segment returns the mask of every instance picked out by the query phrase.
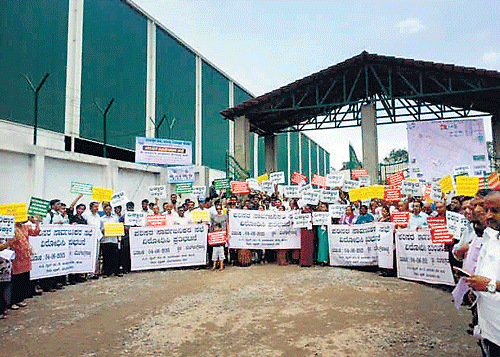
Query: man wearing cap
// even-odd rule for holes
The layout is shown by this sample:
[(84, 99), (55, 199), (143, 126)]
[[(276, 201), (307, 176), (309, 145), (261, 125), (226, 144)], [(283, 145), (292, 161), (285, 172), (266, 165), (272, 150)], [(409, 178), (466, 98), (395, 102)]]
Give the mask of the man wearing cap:
[(50, 207), (50, 210), (44, 218), (42, 222), (42, 224), (62, 224), (64, 223), (64, 219), (60, 213), (61, 205), (61, 203), (59, 199), (54, 199), (49, 202)]

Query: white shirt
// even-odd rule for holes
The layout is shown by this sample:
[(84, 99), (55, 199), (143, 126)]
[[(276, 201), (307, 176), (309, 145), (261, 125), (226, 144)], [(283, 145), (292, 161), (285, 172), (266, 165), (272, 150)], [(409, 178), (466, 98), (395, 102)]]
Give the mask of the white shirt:
[(470, 243), (475, 236), (476, 234), (473, 227), (471, 223), (469, 222), (462, 233), (459, 242), (453, 246), (452, 252), (455, 258), (457, 258), (456, 256), (456, 252), (467, 244)]
[(92, 226), (97, 227), (97, 235), (96, 239), (99, 240), (102, 238), (101, 225), (101, 218), (98, 213), (94, 214), (93, 214), (89, 211), (85, 211), (82, 215), (82, 217), (86, 219), (88, 225)]
[[(497, 345), (500, 345), (500, 292), (491, 293), (489, 292), (479, 291), (475, 292), (478, 297), (477, 305), (478, 311), (479, 325), (482, 337), (489, 340)], [(475, 275), (486, 277), (495, 281), (499, 280), (500, 274), (500, 247), (499, 232), (489, 227), (483, 232), (483, 245), (480, 252), (475, 273)]]
[(42, 222), (42, 224), (46, 225), (49, 224), (60, 224), (64, 223), (64, 219), (60, 213), (53, 210), (50, 210), (44, 218)]

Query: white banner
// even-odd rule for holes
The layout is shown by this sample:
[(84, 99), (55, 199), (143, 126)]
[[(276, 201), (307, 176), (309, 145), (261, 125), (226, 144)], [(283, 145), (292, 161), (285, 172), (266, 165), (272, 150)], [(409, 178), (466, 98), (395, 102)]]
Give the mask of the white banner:
[(300, 249), (301, 245), (301, 238), (300, 229), (292, 228), (292, 214), (288, 212), (254, 211), (248, 210), (229, 210), (229, 247), (241, 249)]
[(340, 191), (335, 189), (331, 189), (333, 190), (322, 190), (322, 192), (320, 196), (320, 201), (326, 203), (338, 203), (340, 199)]
[(188, 141), (172, 140), (168, 139), (136, 137), (135, 162), (145, 164), (172, 165), (192, 165), (192, 142)]
[(168, 183), (177, 183), (194, 182), (195, 178), (195, 173), (194, 166), (190, 165), (186, 166), (168, 167), (167, 170), (167, 179)]
[(449, 254), (446, 250), (444, 244), (433, 244), (432, 242), (430, 230), (408, 231), (400, 230), (396, 232), (396, 244), (397, 270), (398, 278), (433, 283), (449, 285), (455, 285), (450, 263), (448, 258)]
[(469, 222), (467, 218), (463, 215), (456, 212), (446, 211), (446, 222), (449, 233), (453, 235), (455, 239), (459, 240), (462, 234), (465, 230)]
[(376, 266), (378, 261), (378, 255), (376, 247), (378, 236), (375, 224), (367, 224), (350, 226), (344, 225), (331, 225), (328, 232), (330, 257), (330, 265), (335, 266)]
[(187, 226), (163, 227), (134, 227), (130, 229), (131, 271), (189, 266), (206, 265), (207, 238), (208, 228), (206, 225), (185, 225)]
[(387, 222), (378, 222), (375, 223), (377, 230), (378, 238), (377, 243), (378, 263), (379, 267), (389, 269), (393, 269), (394, 247), (394, 224)]
[(165, 198), (167, 197), (167, 193), (166, 186), (164, 185), (161, 185), (157, 186), (149, 186), (149, 191), (151, 196), (155, 198)]
[(29, 276), (31, 280), (43, 278), (59, 276), (69, 274), (94, 272), (96, 263), (98, 230), (97, 227), (85, 225), (42, 225), (39, 236), (30, 236), (29, 241), (35, 253), (32, 257), (32, 269)]

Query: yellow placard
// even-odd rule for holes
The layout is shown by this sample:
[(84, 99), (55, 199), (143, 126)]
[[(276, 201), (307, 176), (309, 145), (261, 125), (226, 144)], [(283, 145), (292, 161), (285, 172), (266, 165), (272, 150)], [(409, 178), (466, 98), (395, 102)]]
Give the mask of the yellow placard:
[(354, 201), (369, 199), (370, 197), (370, 191), (369, 187), (361, 187), (361, 188), (349, 190), (349, 198), (350, 202), (356, 202)]
[(374, 199), (384, 199), (385, 187), (381, 185), (373, 185), (369, 187), (369, 198)]
[(103, 188), (93, 187), (93, 190), (92, 199), (96, 201), (103, 202), (110, 202), (113, 194), (113, 190), (111, 189), (107, 189)]
[(455, 178), (456, 184), (456, 195), (459, 196), (475, 196), (477, 192), (479, 189), (479, 177), (459, 176)]
[(264, 173), (264, 174), (258, 177), (258, 182), (261, 183), (264, 181), (268, 181), (269, 179), (269, 177), (267, 173)]
[(417, 182), (418, 182), (418, 179), (406, 178), (405, 179), (406, 181)]
[(446, 194), (453, 190), (454, 186), (453, 185), (452, 179), (450, 175), (446, 175), (448, 176), (443, 177), (439, 182), (440, 187), (442, 192)]
[(15, 222), (24, 222), (28, 220), (27, 210), (27, 206), (26, 203), (20, 203), (16, 204), (8, 204), (0, 205), (0, 215), (14, 216), (15, 220)]
[(209, 210), (202, 210), (198, 211), (192, 211), (191, 214), (191, 218), (194, 223), (206, 222), (210, 222), (211, 221), (210, 212)]
[(112, 237), (123, 236), (125, 235), (124, 228), (124, 224), (122, 223), (106, 223), (104, 226), (104, 236), (107, 237)]

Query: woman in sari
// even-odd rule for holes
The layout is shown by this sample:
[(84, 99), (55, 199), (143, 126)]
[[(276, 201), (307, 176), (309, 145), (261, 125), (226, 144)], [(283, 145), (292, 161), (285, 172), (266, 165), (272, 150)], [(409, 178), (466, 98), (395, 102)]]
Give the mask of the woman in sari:
[(344, 225), (350, 225), (355, 224), (356, 220), (356, 215), (354, 215), (353, 210), (351, 205), (349, 205), (346, 207), (346, 211), (345, 213), (341, 218), (339, 222), (339, 224)]

